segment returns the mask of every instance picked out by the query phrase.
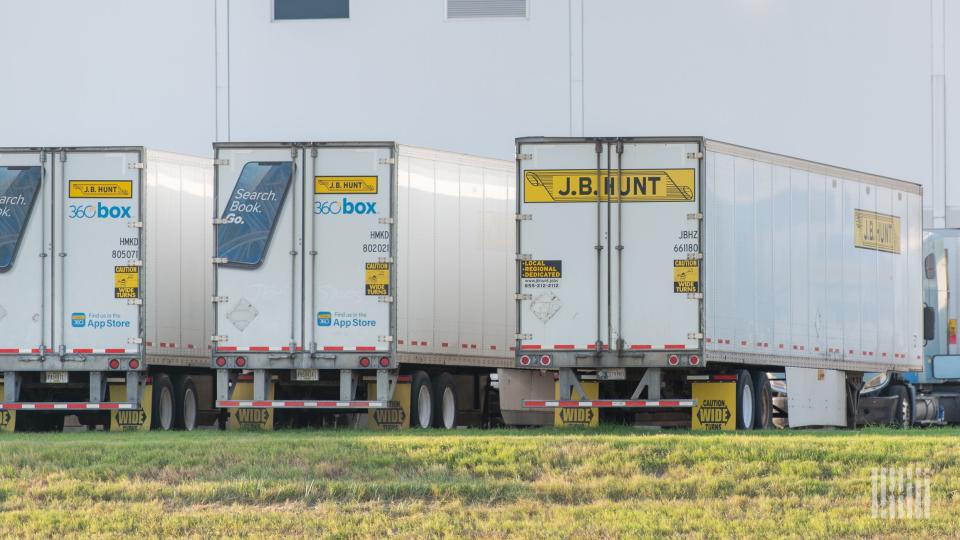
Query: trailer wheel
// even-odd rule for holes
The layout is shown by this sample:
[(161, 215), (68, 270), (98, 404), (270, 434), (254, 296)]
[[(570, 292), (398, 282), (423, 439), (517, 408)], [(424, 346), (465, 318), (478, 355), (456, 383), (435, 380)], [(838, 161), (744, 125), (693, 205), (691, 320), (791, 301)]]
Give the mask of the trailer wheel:
[(435, 424), (437, 428), (452, 429), (456, 427), (458, 422), (457, 405), (457, 393), (453, 378), (448, 372), (443, 372), (434, 380), (435, 412)]
[(738, 372), (737, 381), (737, 416), (736, 427), (740, 430), (748, 430), (753, 429), (755, 418), (756, 399), (753, 378), (748, 370), (742, 370)]
[(171, 430), (174, 426), (174, 421), (176, 414), (175, 397), (175, 391), (169, 377), (163, 373), (158, 373), (153, 376), (153, 391), (152, 420), (151, 425), (153, 429), (166, 431)]
[(432, 387), (429, 375), (423, 371), (417, 371), (413, 373), (411, 385), (411, 402), (410, 407), (411, 417), (410, 426), (416, 428), (430, 428), (433, 424), (433, 405), (434, 401)]
[(912, 424), (912, 410), (909, 390), (903, 385), (897, 384), (889, 386), (887, 390), (887, 395), (892, 396), (897, 396), (899, 400), (893, 416), (892, 423), (895, 427), (904, 428), (909, 428)]
[(773, 426), (773, 398), (772, 389), (766, 372), (760, 371), (753, 372), (753, 384), (755, 392), (754, 425), (754, 429), (771, 429)]
[(188, 431), (192, 431), (197, 425), (198, 400), (196, 387), (190, 375), (184, 375), (180, 377), (176, 386), (176, 409), (175, 424), (176, 428)]

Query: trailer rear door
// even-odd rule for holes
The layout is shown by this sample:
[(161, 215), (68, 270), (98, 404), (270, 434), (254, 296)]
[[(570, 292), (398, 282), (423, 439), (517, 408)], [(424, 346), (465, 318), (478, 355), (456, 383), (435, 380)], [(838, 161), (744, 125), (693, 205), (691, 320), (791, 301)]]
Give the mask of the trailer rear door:
[(312, 148), (307, 167), (308, 172), (307, 223), (310, 258), (305, 259), (308, 291), (304, 319), (312, 349), (319, 351), (346, 352), (390, 351), (393, 332), (392, 299), (395, 294), (393, 231), (394, 145), (371, 145), (327, 144)]
[(109, 354), (138, 353), (141, 327), (142, 288), (144, 281), (141, 251), (141, 197), (143, 153), (140, 149), (62, 151), (58, 153), (57, 172), (60, 181), (55, 193), (59, 230), (55, 232), (57, 250), (54, 273), (57, 300), (55, 304), (59, 333), (58, 344), (65, 354)]
[(11, 354), (39, 352), (39, 347), (50, 347), (50, 334), (49, 267), (48, 230), (51, 158), (49, 154), (30, 150), (0, 152), (0, 292), (0, 354)]
[(520, 141), (519, 194), (519, 276), (521, 349), (532, 350), (638, 350), (698, 349), (701, 326), (699, 141), (668, 141), (546, 139)]
[(301, 231), (300, 216), (297, 208), (301, 150), (291, 146), (276, 145), (250, 148), (220, 147), (216, 149), (217, 166), (216, 179), (216, 274), (215, 333), (219, 338), (217, 348), (227, 351), (268, 352), (275, 351), (293, 352), (300, 342), (300, 298), (302, 294), (299, 261)]

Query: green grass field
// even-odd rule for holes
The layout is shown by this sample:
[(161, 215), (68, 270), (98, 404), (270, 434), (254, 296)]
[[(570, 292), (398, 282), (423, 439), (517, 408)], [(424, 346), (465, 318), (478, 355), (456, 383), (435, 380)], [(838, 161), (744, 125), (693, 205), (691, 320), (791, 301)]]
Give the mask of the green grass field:
[[(692, 537), (959, 537), (960, 529), (960, 429), (775, 432), (757, 434), (649, 433), (624, 428), (595, 431), (535, 430), (377, 433), (364, 431), (335, 431), (144, 433), (3, 434), (0, 443), (0, 537), (119, 536), (209, 536), (404, 537), (644, 537), (672, 535)], [(932, 514), (928, 520), (884, 520), (871, 518), (871, 468), (923, 464), (933, 469)]]

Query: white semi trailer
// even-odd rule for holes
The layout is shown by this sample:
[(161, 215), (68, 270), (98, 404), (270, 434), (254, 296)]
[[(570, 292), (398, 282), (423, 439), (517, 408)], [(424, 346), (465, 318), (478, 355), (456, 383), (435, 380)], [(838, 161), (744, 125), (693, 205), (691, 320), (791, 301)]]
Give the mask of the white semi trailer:
[(0, 371), (3, 375), (3, 399), (0, 405), (0, 421), (7, 430), (57, 429), (68, 415), (77, 415), (83, 424), (110, 426), (114, 429), (187, 428), (215, 420), (219, 414), (213, 403), (213, 377), (209, 369), (210, 303), (211, 282), (209, 228), (204, 210), (211, 203), (213, 167), (210, 159), (150, 150), (140, 147), (79, 147), (71, 148), (0, 148)]
[[(517, 138), (516, 368), (527, 371), (526, 379), (516, 376), (513, 394), (500, 393), (505, 415), (523, 392), (523, 406), (546, 422), (556, 409), (590, 409), (627, 419), (690, 425), (694, 381), (736, 381), (736, 425), (742, 429), (770, 427), (773, 410), (768, 372), (786, 372), (790, 394), (790, 425), (845, 425), (855, 417), (857, 391), (864, 371), (918, 371), (923, 357), (921, 288), (922, 243), (921, 188), (915, 184), (695, 137), (642, 138), (530, 138)], [(583, 385), (597, 383), (599, 394), (588, 398)], [(726, 413), (718, 409), (702, 414), (715, 420)]]
[[(415, 427), (479, 424), (482, 411), (489, 408), (492, 374), (513, 364), (514, 163), (382, 142), (322, 142), (318, 143), (215, 143), (216, 170), (215, 223), (215, 324), (212, 366), (217, 372), (217, 404), (250, 423), (294, 425), (331, 418), (331, 413), (395, 410), (401, 397), (395, 393), (398, 380), (409, 381), (409, 415)], [(377, 385), (362, 384), (365, 378), (375, 379)]]

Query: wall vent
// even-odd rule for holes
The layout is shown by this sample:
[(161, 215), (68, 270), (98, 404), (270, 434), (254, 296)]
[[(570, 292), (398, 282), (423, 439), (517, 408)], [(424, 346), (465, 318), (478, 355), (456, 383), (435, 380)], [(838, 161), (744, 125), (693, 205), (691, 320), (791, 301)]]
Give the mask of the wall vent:
[(447, 10), (446, 15), (448, 19), (471, 19), (494, 18), (526, 18), (528, 14), (528, 0), (446, 0)]

